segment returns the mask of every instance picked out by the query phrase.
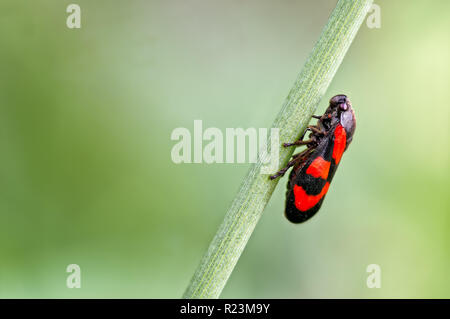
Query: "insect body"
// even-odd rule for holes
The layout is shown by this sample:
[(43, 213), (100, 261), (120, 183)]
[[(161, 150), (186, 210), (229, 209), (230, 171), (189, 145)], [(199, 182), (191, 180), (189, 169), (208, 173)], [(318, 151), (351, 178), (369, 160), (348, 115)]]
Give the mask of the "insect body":
[(344, 152), (352, 140), (356, 124), (355, 116), (349, 99), (344, 95), (337, 95), (330, 99), (329, 106), (323, 116), (315, 116), (318, 120), (317, 125), (306, 128), (311, 132), (308, 140), (304, 141), (303, 136), (293, 143), (285, 143), (284, 147), (306, 145), (306, 149), (300, 153), (294, 155), (286, 167), (270, 177), (272, 179), (283, 176), (288, 169), (293, 166), (287, 186), (285, 214), (288, 220), (294, 223), (301, 223), (309, 219), (320, 209), (338, 165)]

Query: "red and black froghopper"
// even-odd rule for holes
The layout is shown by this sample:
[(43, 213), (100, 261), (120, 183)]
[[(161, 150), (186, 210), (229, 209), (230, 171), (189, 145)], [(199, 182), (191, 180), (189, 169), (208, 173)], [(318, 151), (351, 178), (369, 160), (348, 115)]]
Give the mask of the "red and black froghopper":
[(318, 119), (316, 125), (309, 126), (305, 132), (310, 130), (309, 140), (303, 141), (304, 134), (298, 141), (283, 144), (284, 147), (306, 145), (306, 149), (300, 153), (293, 155), (292, 160), (282, 169), (269, 179), (274, 179), (285, 174), (288, 169), (293, 166), (287, 186), (285, 214), (288, 220), (294, 223), (301, 223), (309, 219), (320, 209), (338, 165), (344, 152), (352, 140), (356, 125), (356, 119), (349, 99), (344, 95), (337, 95), (330, 99), (329, 106), (323, 116), (313, 116)]

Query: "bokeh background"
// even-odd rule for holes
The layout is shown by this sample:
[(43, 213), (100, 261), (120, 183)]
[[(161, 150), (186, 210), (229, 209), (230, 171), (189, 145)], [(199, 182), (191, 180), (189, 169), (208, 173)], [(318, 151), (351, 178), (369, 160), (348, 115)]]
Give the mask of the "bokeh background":
[[(193, 120), (202, 119), (204, 127), (269, 127), (334, 7), (335, 0), (307, 1), (208, 1), (204, 0), (136, 1), (76, 0), (82, 11), (82, 29), (66, 28), (66, 8), (72, 1), (50, 0), (29, 1), (1, 0), (0, 11), (0, 298), (180, 298), (244, 177), (250, 164), (174, 164), (171, 160), (171, 131), (178, 126), (193, 130)], [(449, 1), (376, 1), (381, 9), (381, 29), (371, 29), (364, 23), (316, 113), (323, 112), (331, 95), (345, 92), (353, 101), (358, 123), (353, 143), (346, 154), (320, 213), (307, 223), (293, 226), (283, 216), (286, 177), (280, 182), (221, 297), (236, 298), (450, 298), (449, 133)], [(375, 263), (382, 269), (382, 288), (369, 290), (366, 285), (366, 266)], [(81, 266), (82, 289), (66, 288), (66, 266), (73, 263)]]

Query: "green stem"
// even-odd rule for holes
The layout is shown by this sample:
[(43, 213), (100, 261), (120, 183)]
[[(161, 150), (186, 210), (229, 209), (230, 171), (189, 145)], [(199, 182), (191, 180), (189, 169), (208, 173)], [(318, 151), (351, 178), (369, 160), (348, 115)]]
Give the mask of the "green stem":
[[(321, 100), (372, 4), (373, 0), (339, 0), (318, 40), (273, 124), (272, 128), (279, 128), (280, 141), (294, 141), (302, 134), (309, 122), (320, 100)], [(267, 175), (260, 174), (263, 158), (251, 167), (223, 221), (209, 247), (184, 294), (183, 298), (218, 298), (232, 272), (277, 184), (278, 179), (271, 181)], [(284, 166), (293, 154), (293, 148), (281, 148), (279, 165)]]

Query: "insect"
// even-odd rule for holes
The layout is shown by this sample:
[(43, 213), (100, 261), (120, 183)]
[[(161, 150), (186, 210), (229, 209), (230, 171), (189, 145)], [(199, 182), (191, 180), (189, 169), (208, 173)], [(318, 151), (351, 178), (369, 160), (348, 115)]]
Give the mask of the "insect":
[[(348, 147), (352, 140), (356, 125), (356, 119), (349, 99), (344, 95), (336, 95), (330, 99), (328, 108), (322, 116), (312, 116), (318, 120), (316, 125), (309, 126), (301, 138), (293, 143), (284, 143), (282, 146), (286, 147), (306, 145), (306, 149), (299, 153), (295, 154), (285, 167), (269, 178), (274, 179), (284, 175), (289, 168), (293, 166), (287, 186), (285, 216), (291, 223), (302, 223), (309, 219), (320, 209), (338, 165), (344, 152)], [(303, 140), (307, 131), (311, 132), (308, 140)]]

